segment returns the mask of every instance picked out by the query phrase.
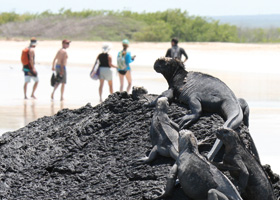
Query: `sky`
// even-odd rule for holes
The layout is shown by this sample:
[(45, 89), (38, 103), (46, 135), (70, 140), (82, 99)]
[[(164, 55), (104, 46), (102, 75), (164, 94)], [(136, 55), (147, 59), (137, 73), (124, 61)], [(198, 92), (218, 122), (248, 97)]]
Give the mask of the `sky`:
[(47, 10), (56, 13), (62, 8), (66, 9), (70, 9), (73, 11), (80, 11), (88, 9), (93, 10), (128, 10), (138, 12), (149, 12), (164, 11), (168, 9), (172, 9), (179, 8), (183, 11), (187, 11), (189, 15), (204, 16), (218, 16), (241, 15), (257, 15), (280, 14), (280, 0), (46, 0), (0, 0), (0, 12), (11, 12), (13, 11), (21, 14), (26, 12), (33, 13), (40, 13)]

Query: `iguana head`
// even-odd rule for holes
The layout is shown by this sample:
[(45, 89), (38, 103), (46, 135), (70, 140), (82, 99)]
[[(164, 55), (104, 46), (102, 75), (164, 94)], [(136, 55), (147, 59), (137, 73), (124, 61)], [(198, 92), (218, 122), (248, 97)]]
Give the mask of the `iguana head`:
[(160, 97), (157, 101), (156, 108), (157, 110), (161, 110), (162, 111), (167, 112), (168, 110), (169, 103), (167, 97)]
[(184, 129), (179, 132), (179, 151), (180, 153), (184, 151), (191, 152), (196, 152), (197, 154), (198, 150), (197, 140), (196, 138), (192, 132), (188, 130)]
[(166, 58), (160, 58), (157, 60), (156, 61), (154, 65), (154, 70), (157, 72), (162, 74), (166, 77), (170, 77), (174, 76), (175, 73), (180, 69), (186, 70), (185, 69), (183, 62), (178, 59), (169, 58), (165, 57)]
[(217, 138), (221, 140), (225, 145), (230, 145), (230, 146), (235, 144), (235, 143), (240, 140), (239, 139), (237, 132), (234, 131), (234, 130), (227, 128), (221, 128), (217, 130), (216, 134)]

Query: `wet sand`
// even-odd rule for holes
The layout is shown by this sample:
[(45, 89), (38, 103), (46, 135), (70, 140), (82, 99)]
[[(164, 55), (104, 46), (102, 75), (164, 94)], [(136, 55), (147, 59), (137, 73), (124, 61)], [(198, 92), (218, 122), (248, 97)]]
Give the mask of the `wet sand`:
[[(280, 151), (279, 147), (280, 139), (279, 133), (280, 107), (280, 96), (279, 79), (280, 71), (278, 58), (280, 57), (280, 44), (243, 44), (221, 43), (183, 43), (180, 45), (184, 47), (189, 56), (186, 66), (188, 71), (201, 71), (218, 77), (228, 84), (238, 97), (243, 97), (248, 101), (251, 110), (250, 121), (250, 131), (256, 143), (263, 164), (270, 163), (273, 171), (280, 174)], [(62, 108), (76, 109), (90, 102), (93, 106), (98, 104), (98, 81), (94, 81), (89, 78), (89, 73), (96, 57), (100, 51), (103, 42), (72, 42), (68, 50), (69, 56), (67, 71), (68, 77), (65, 93), (65, 100), (60, 103), (60, 87), (56, 92), (54, 101), (51, 101), (50, 96), (52, 89), (50, 85), (51, 69), (51, 62), (60, 45), (60, 41), (40, 41), (36, 49), (36, 67), (38, 71), (40, 82), (36, 93), (37, 99), (23, 100), (23, 83), (24, 79), (20, 62), (21, 51), (28, 43), (24, 41), (0, 41), (0, 90), (1, 94), (0, 103), (0, 133), (16, 130), (41, 117), (53, 115)], [(165, 54), (167, 48), (169, 48), (170, 43), (131, 43), (130, 48), (132, 54), (137, 56), (132, 66), (133, 86), (144, 86), (150, 93), (159, 94), (167, 88), (167, 84), (161, 75), (154, 72), (152, 68), (154, 61)], [(113, 47), (110, 53), (113, 58), (113, 63), (116, 63), (116, 54), (121, 47), (120, 43), (113, 43)], [(119, 89), (119, 79), (114, 69), (114, 92)], [(108, 87), (105, 82), (103, 93), (103, 99), (108, 95)], [(28, 87), (28, 94), (30, 97), (32, 83)]]

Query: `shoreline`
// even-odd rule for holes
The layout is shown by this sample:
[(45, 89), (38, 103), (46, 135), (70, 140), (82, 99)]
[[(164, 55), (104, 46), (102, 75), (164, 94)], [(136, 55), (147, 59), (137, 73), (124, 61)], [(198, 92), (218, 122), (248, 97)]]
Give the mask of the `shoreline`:
[[(265, 51), (269, 53), (273, 51), (280, 52), (280, 43), (267, 44), (269, 43), (262, 44), (252, 43), (248, 44), (238, 43), (207, 42), (183, 42), (178, 45), (185, 49), (189, 57), (187, 64), (191, 61), (195, 68), (201, 68), (206, 67), (203, 65), (199, 66), (199, 62), (193, 56), (199, 53), (205, 54), (205, 52), (210, 53), (223, 54), (227, 55), (227, 52), (240, 54), (241, 53), (257, 53), (260, 51)], [(68, 66), (92, 66), (97, 56), (101, 51), (102, 43), (108, 42), (112, 44), (112, 50), (108, 53), (112, 54), (113, 62), (116, 61), (117, 54), (122, 48), (121, 42), (114, 42), (106, 41), (102, 42), (98, 41), (71, 41), (69, 49), (67, 49), (69, 55)], [(162, 42), (158, 43), (154, 42), (131, 42), (128, 50), (136, 55), (135, 66), (149, 66), (153, 64), (156, 59), (164, 56), (168, 48), (170, 48), (170, 42)], [(0, 59), (0, 64), (20, 64), (20, 60), (21, 50), (30, 44), (28, 40), (15, 41), (7, 40), (0, 40), (0, 46), (1, 50)], [(50, 65), (56, 53), (61, 46), (61, 41), (55, 40), (40, 40), (38, 37), (38, 44), (35, 49), (36, 59), (34, 63), (44, 65)], [(210, 70), (213, 66), (214, 62), (211, 67), (207, 66)]]

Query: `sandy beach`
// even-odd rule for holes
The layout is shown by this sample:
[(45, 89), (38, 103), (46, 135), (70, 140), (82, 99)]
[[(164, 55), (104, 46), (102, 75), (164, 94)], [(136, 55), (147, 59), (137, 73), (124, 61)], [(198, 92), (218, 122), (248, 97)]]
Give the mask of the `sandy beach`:
[[(186, 65), (187, 71), (199, 71), (213, 75), (227, 83), (237, 96), (245, 98), (248, 102), (251, 110), (250, 117), (250, 132), (257, 146), (263, 164), (270, 164), (274, 172), (280, 173), (280, 151), (279, 147), (280, 139), (280, 90), (278, 86), (280, 82), (280, 69), (279, 65), (280, 49), (280, 44), (245, 44), (223, 43), (179, 43), (186, 51), (189, 57)], [(59, 102), (59, 89), (56, 93), (54, 101), (51, 101), (50, 96), (52, 89), (50, 85), (51, 69), (51, 63), (57, 51), (61, 46), (61, 41), (39, 41), (36, 50), (36, 68), (38, 72), (40, 81), (36, 93), (37, 99), (23, 100), (23, 84), (24, 80), (20, 58), (22, 49), (28, 45), (28, 41), (9, 41), (1, 40), (0, 45), (0, 90), (1, 94), (0, 103), (0, 133), (16, 130), (41, 117), (53, 115), (63, 108), (75, 109), (90, 103), (94, 106), (98, 104), (98, 90), (99, 82), (90, 79), (89, 74), (96, 57), (101, 51), (102, 42), (89, 42), (73, 41), (67, 51), (69, 55), (67, 70), (68, 79), (65, 92), (65, 98), (64, 102)], [(153, 65), (156, 59), (165, 55), (166, 50), (170, 47), (170, 43), (135, 43), (131, 42), (129, 49), (136, 59), (132, 64), (133, 86), (144, 86), (150, 93), (159, 94), (167, 89), (167, 84), (161, 75), (154, 72)], [(120, 42), (112, 42), (112, 49), (110, 53), (113, 59), (115, 65), (117, 53), (122, 47)], [(114, 92), (119, 89), (119, 82), (117, 74), (113, 69)], [(103, 90), (103, 98), (109, 95), (106, 83)], [(28, 87), (28, 95), (30, 95), (33, 82)]]

